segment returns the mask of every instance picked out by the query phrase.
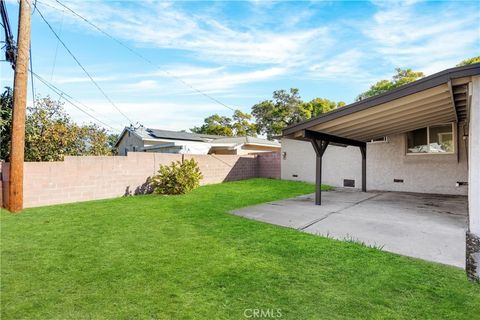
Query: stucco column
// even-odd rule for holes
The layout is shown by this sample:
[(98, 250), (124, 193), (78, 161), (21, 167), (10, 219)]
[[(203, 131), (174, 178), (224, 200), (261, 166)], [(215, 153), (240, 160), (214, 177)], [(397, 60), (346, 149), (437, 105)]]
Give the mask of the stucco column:
[(472, 78), (471, 91), (470, 120), (469, 118), (469, 135), (468, 139), (469, 145), (469, 189), (468, 193), (469, 215), (469, 229), (466, 235), (466, 271), (470, 279), (480, 281), (480, 77), (476, 76)]

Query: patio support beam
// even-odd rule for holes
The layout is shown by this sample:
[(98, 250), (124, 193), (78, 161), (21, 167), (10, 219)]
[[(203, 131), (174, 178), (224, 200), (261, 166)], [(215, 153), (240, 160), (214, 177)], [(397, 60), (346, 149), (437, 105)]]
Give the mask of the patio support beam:
[(346, 145), (355, 146), (359, 147), (366, 146), (366, 143), (361, 141), (356, 140), (342, 137), (315, 131), (308, 130), (304, 130), (303, 133), (303, 138), (306, 140), (313, 140), (311, 139), (327, 141), (339, 144)]
[(360, 148), (362, 156), (362, 191), (366, 193), (366, 142), (355, 140), (342, 137), (309, 130), (303, 130), (302, 134), (302, 138), (311, 142), (316, 154), (316, 174), (315, 205), (321, 205), (321, 194), (322, 172), (322, 158), (325, 151), (329, 144), (329, 143), (333, 143), (348, 146), (356, 146)]
[(312, 144), (316, 154), (316, 176), (315, 183), (315, 204), (317, 205), (321, 205), (321, 194), (322, 172), (322, 158), (325, 151), (328, 146), (329, 142), (329, 141), (328, 141), (312, 139), (310, 140)]
[(360, 147), (360, 149), (362, 156), (362, 192), (366, 192), (367, 191), (366, 188), (366, 146), (362, 146), (364, 147)]

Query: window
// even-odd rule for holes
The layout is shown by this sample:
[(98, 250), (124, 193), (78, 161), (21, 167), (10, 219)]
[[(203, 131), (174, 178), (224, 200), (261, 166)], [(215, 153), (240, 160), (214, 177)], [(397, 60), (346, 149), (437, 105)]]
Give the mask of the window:
[(427, 153), (432, 154), (437, 154), (454, 153), (454, 138), (453, 123), (448, 124), (436, 125), (415, 130), (407, 133), (407, 153), (412, 154), (423, 154)]
[(378, 138), (375, 139), (373, 139), (368, 143), (375, 143), (384, 142), (388, 142), (388, 140), (386, 136)]

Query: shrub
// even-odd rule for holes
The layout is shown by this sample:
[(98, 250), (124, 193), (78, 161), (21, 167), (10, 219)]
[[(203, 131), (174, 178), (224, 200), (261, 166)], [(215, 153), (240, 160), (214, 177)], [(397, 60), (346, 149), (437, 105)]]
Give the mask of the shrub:
[(153, 192), (157, 194), (166, 194), (171, 195), (184, 194), (198, 187), (201, 179), (203, 178), (197, 163), (194, 159), (189, 160), (184, 160), (183, 162), (177, 161), (173, 162), (169, 165), (161, 165), (157, 175), (152, 177), (152, 182)]

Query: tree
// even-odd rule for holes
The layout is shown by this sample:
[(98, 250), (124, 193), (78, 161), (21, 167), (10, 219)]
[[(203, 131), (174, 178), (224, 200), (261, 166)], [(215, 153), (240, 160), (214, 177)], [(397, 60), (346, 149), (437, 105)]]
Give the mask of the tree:
[(473, 58), (466, 59), (462, 61), (458, 64), (457, 63), (457, 67), (460, 66), (464, 66), (477, 63), (480, 63), (480, 56), (475, 56), (477, 57), (471, 57)]
[(369, 90), (360, 94), (355, 100), (358, 101), (386, 92), (403, 85), (417, 80), (424, 77), (424, 72), (412, 71), (412, 69), (406, 69), (396, 68), (396, 74), (392, 78), (392, 80), (381, 80), (371, 86)]
[(307, 103), (303, 102), (299, 94), (299, 90), (295, 88), (291, 88), (289, 92), (285, 90), (280, 90), (274, 91), (272, 99), (259, 102), (252, 107), (252, 115), (256, 118), (257, 132), (262, 134), (266, 134), (268, 139), (272, 139), (276, 135), (280, 135), (283, 129), (289, 125), (311, 118), (345, 105), (343, 102), (336, 103), (327, 99), (316, 98)]
[(0, 95), (0, 159), (8, 161), (11, 137), (11, 127), (12, 115), (13, 97), (13, 93), (11, 88), (6, 87), (4, 92)]
[(303, 103), (299, 94), (299, 90), (295, 88), (291, 88), (289, 92), (285, 90), (278, 90), (273, 92), (273, 100), (265, 100), (252, 106), (252, 115), (255, 117), (257, 126), (257, 132), (261, 134), (266, 134), (268, 139), (272, 139), (274, 135), (279, 135), (282, 129), (293, 123), (309, 117), (308, 111), (303, 108)]
[(233, 117), (233, 122), (231, 126), (234, 132), (235, 136), (256, 136), (256, 124), (251, 122), (252, 118), (252, 114), (245, 113), (239, 110), (235, 110)]
[(229, 136), (233, 136), (233, 131), (231, 125), (231, 119), (227, 117), (218, 115), (219, 114), (215, 114), (204, 119), (204, 123), (202, 126), (198, 127), (191, 128), (190, 130), (195, 133), (208, 134), (214, 135)]
[(243, 112), (239, 110), (235, 110), (233, 116), (233, 120), (228, 117), (215, 114), (204, 119), (204, 124), (199, 127), (195, 127), (189, 130), (195, 133), (208, 134), (226, 136), (256, 136), (256, 125), (251, 122), (252, 115)]
[(93, 155), (97, 156), (102, 155), (112, 155), (113, 153), (110, 138), (105, 129), (100, 127), (95, 124), (91, 124), (81, 127), (79, 127), (80, 131), (80, 138), (84, 143), (84, 148), (82, 151), (82, 155)]
[[(65, 111), (61, 102), (52, 100), (50, 97), (36, 99), (35, 106), (27, 108), (25, 128), (25, 161), (61, 161), (66, 155), (112, 155), (111, 148), (108, 143), (108, 137), (105, 129), (93, 124), (80, 126), (73, 122), (69, 116)], [(8, 89), (0, 96), (1, 107), (0, 138), (0, 158), (8, 161), (9, 157), (9, 151), (11, 124), (12, 96), (12, 91)]]
[(305, 102), (304, 108), (310, 111), (310, 117), (316, 117), (324, 113), (326, 113), (341, 107), (345, 106), (345, 102), (341, 101), (337, 103), (333, 101), (327, 99), (321, 98), (316, 98), (308, 102)]
[(107, 140), (107, 144), (113, 156), (118, 154), (118, 151), (115, 145), (118, 140), (119, 136), (118, 134), (115, 134), (111, 133), (113, 134), (108, 134)]

